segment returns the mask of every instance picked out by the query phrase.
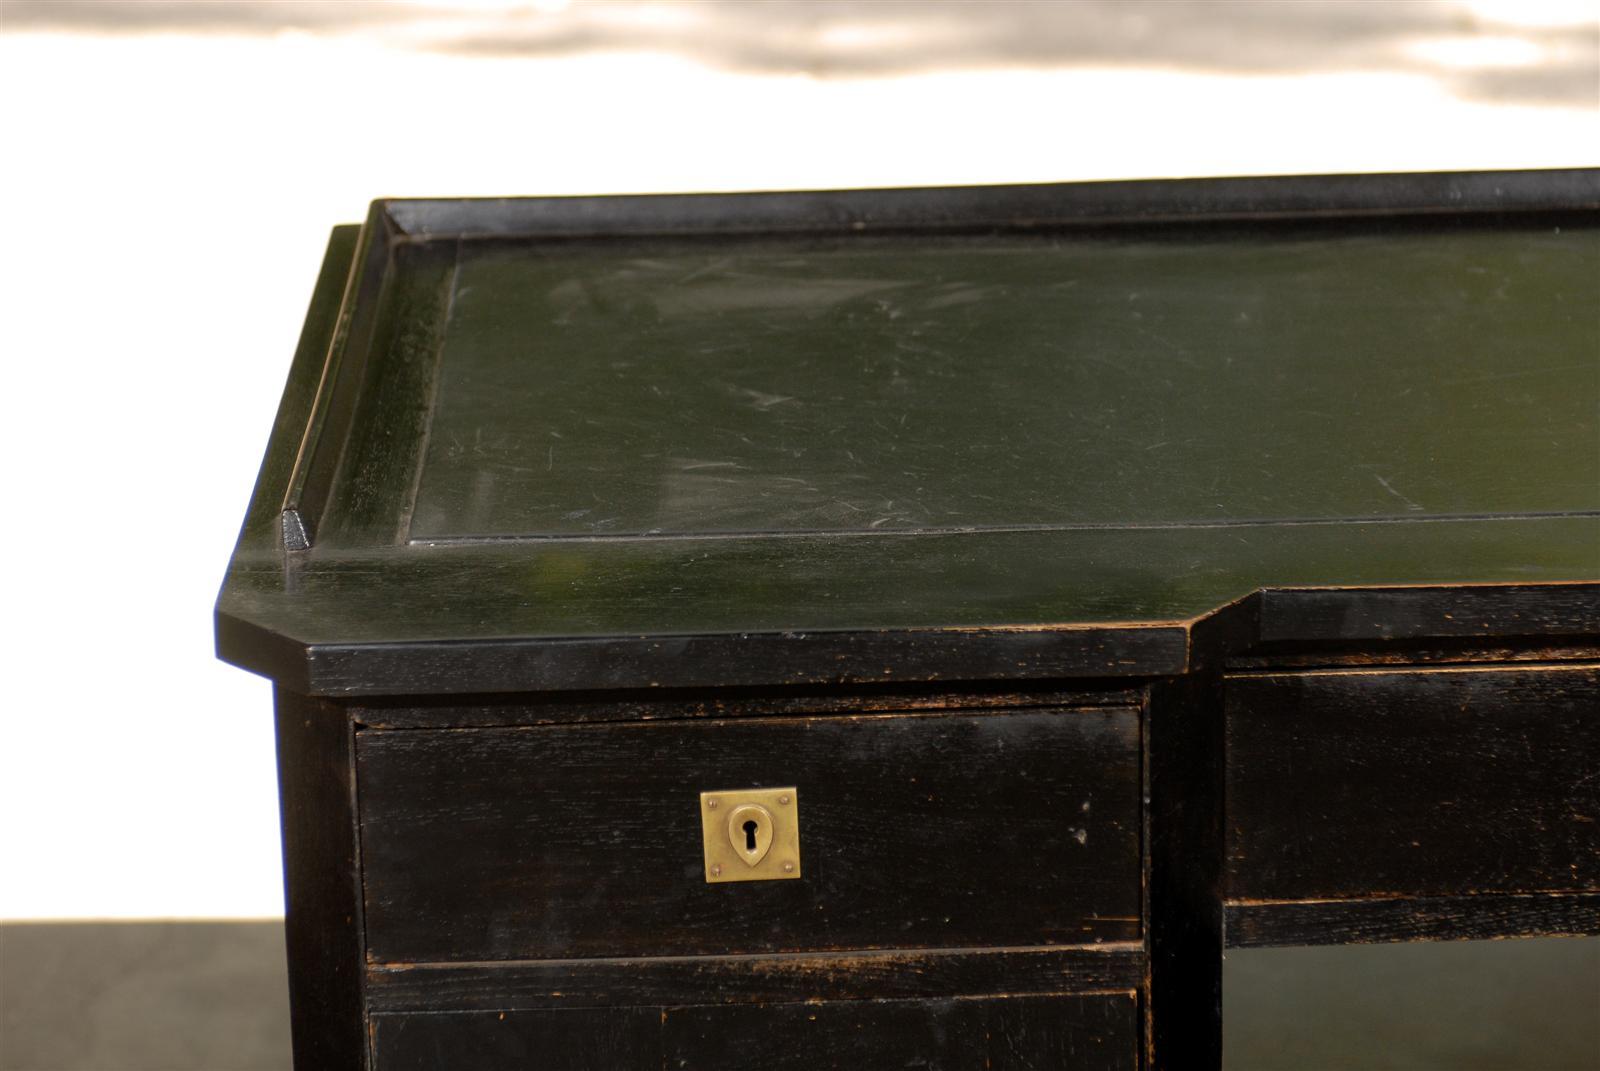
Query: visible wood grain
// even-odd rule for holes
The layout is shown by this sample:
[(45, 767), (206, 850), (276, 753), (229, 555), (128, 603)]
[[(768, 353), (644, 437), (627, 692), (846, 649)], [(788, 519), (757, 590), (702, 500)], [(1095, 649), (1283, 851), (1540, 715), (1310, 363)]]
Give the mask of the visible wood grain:
[(449, 320), (457, 257), (451, 242), (425, 246), (401, 244), (395, 248), (368, 357), (334, 481), (341, 491), (326, 504), (317, 540), (344, 545), (360, 544), (379, 546), (404, 542), (416, 468), (427, 441), (440, 349)]
[(1253, 644), (1247, 652), (1230, 655), (1225, 662), (1227, 670), (1240, 674), (1252, 671), (1278, 673), (1294, 670), (1355, 669), (1391, 666), (1397, 668), (1462, 665), (1502, 666), (1508, 663), (1600, 662), (1600, 643), (1575, 637), (1554, 644), (1547, 638), (1486, 640), (1479, 638), (1443, 642), (1434, 640), (1420, 642), (1395, 640), (1319, 641), (1307, 643)]
[(1134, 1071), (1137, 1067), (1137, 1000), (1132, 992), (1087, 995), (786, 1003), (558, 1011), (524, 1011), (375, 1016), (376, 1071), (432, 1071), (445, 1066), (487, 1071), (648, 1068), (715, 1071), (749, 1067), (784, 1071), (852, 1071), (883, 1067), (913, 1067), (931, 1071), (1019, 1071), (1038, 1068), (1070, 1068), (1074, 1071)]
[(1379, 898), (1309, 901), (1229, 901), (1225, 906), (1227, 947), (1262, 947), (1288, 945), (1347, 944), (1421, 940), (1466, 940), (1523, 937), (1600, 935), (1600, 893), (1524, 895), (1502, 894), (1414, 898)]
[(619, 721), (765, 717), (791, 715), (946, 712), (1054, 707), (1127, 706), (1142, 702), (1143, 687), (1107, 680), (1085, 679), (1065, 687), (1062, 682), (1025, 683), (998, 692), (993, 684), (955, 684), (860, 686), (846, 690), (813, 686), (787, 689), (725, 688), (710, 690), (659, 690), (488, 696), (413, 696), (362, 699), (351, 704), (352, 718), (369, 728), (488, 727)]
[(1146, 1021), (1147, 1064), (1151, 1069), (1217, 1067), (1221, 1061), (1222, 955), (1221, 867), (1223, 836), (1223, 728), (1220, 678), (1213, 673), (1155, 683), (1150, 690), (1146, 715), (1148, 778), (1148, 880), (1149, 1014)]
[(570, 238), (660, 233), (902, 232), (962, 228), (991, 232), (996, 229), (1215, 220), (1257, 220), (1271, 227), (1286, 219), (1317, 220), (1388, 216), (1443, 216), (1452, 227), (1475, 215), (1575, 210), (1600, 205), (1600, 184), (1593, 169), (1556, 169), (1527, 172), (1346, 174), (977, 186), (939, 189), (839, 190), (769, 193), (517, 198), (508, 200), (410, 199), (380, 202), (404, 234), (420, 241), (444, 236)]
[(1323, 590), (1271, 590), (1262, 594), (1260, 642), (1293, 641), (1471, 637), (1478, 638), (1600, 636), (1600, 583), (1570, 583), (1547, 585), (1494, 584), (1453, 588), (1434, 586), (1400, 587), (1361, 591)]
[(923, 1067), (933, 1071), (982, 1068), (986, 1071), (1018, 1071), (1035, 1068), (1071, 1068), (1077, 1071), (1134, 1071), (1138, 1067), (1137, 1004), (1133, 993), (1100, 996), (1012, 997), (934, 1001), (864, 1001), (678, 1008), (666, 1010), (661, 1027), (663, 1066), (688, 1069), (769, 1068), (779, 1071), (849, 1071), (872, 1067)]
[[(1140, 806), (1139, 713), (1132, 707), (985, 714), (762, 719), (507, 729), (364, 731), (358, 737), (369, 954), (377, 962), (808, 951), (889, 947), (1078, 944), (1139, 938)], [(802, 880), (709, 885), (704, 880), (698, 792), (776, 784), (799, 788)]]
[(374, 1012), (492, 1010), (572, 1006), (825, 1000), (872, 998), (937, 998), (1004, 992), (1013, 994), (1130, 989), (1143, 985), (1145, 952), (1140, 944), (1123, 943), (1081, 947), (962, 950), (916, 950), (765, 956), (708, 956), (453, 964), (404, 964), (370, 967), (367, 976), (368, 1004)]
[(342, 709), (328, 701), (309, 699), (281, 689), (275, 692), (278, 771), (285, 875), (286, 925), (292, 1041), (296, 1069), (365, 1071), (367, 1048), (359, 852), (355, 812), (354, 727)]
[[(1124, 628), (1013, 629), (889, 629), (860, 632), (796, 631), (702, 635), (642, 635), (461, 644), (425, 641), (371, 645), (322, 645), (309, 651), (309, 671), (321, 691), (330, 694), (440, 694), (505, 691), (558, 691), (669, 687), (695, 688), (874, 684), (879, 682), (1062, 679), (1102, 676), (1131, 677), (1182, 671), (1187, 650), (1187, 630), (1177, 626)], [(497, 600), (499, 577), (457, 579), (467, 588), (484, 583), (476, 594)]]
[(304, 413), (302, 426), (294, 441), (293, 468), (285, 472), (285, 481), (270, 492), (272, 508), (283, 508), (286, 536), (291, 526), (300, 538), (293, 542), (274, 541), (277, 549), (302, 550), (321, 537), (322, 516), (333, 499), (335, 479), (371, 362), (383, 357), (372, 353), (374, 337), (385, 329), (381, 316), (391, 308), (385, 299), (397, 284), (393, 252), (394, 224), (382, 206), (374, 202), (361, 229), (349, 276), (342, 289), (336, 327), (309, 380), (316, 384), (313, 402)]
[(656, 1008), (594, 1008), (556, 1011), (527, 1011), (455, 1014), (381, 1015), (372, 1017), (373, 1071), (627, 1071), (663, 1068), (660, 1038), (662, 1011)]
[(1227, 685), (1227, 898), (1237, 900), (1284, 900), (1395, 896), (1461, 896), (1483, 892), (1592, 891), (1600, 884), (1600, 667), (1557, 665), (1533, 668), (1304, 673), (1233, 678)]
[[(557, 547), (516, 542), (398, 548), (359, 554), (314, 551), (287, 576), (276, 561), (237, 557), (217, 607), (221, 619), (245, 622), (300, 644), (308, 686), (325, 695), (530, 692), (596, 689), (1041, 679), (1175, 674), (1190, 669), (1189, 622), (1272, 584), (1480, 583), (1522, 575), (1558, 582), (1595, 574), (1600, 515), (1559, 517), (1202, 528), (1103, 529), (900, 536), (600, 541)], [(246, 628), (219, 631), (220, 655), (265, 672), (282, 672), (277, 648)], [(1434, 589), (1446, 613), (1451, 589)]]

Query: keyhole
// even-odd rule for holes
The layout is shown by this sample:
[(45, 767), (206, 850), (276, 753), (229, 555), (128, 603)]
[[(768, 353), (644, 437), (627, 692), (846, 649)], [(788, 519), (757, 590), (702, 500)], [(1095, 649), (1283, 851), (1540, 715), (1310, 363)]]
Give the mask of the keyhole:
[(744, 864), (754, 868), (766, 857), (771, 848), (775, 829), (774, 820), (770, 812), (758, 804), (745, 804), (736, 808), (728, 815), (726, 829), (727, 842)]

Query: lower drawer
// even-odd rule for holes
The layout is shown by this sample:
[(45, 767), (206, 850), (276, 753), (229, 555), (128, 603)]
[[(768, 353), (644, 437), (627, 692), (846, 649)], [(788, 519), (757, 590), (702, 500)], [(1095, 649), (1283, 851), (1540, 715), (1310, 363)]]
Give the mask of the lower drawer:
[(1138, 1065), (1138, 1008), (1135, 993), (1102, 994), (620, 1008), (395, 1015), (374, 1016), (372, 1026), (375, 1071), (436, 1071), (444, 1067), (489, 1071), (619, 1071), (628, 1068), (788, 1071), (906, 1067), (935, 1071), (961, 1071), (1051, 1068), (1066, 1071), (1133, 1071)]
[(1238, 901), (1320, 900), (1539, 892), (1576, 893), (1600, 886), (1600, 670), (1582, 665), (1487, 670), (1453, 669), (1407, 671), (1298, 673), (1234, 678), (1227, 684), (1226, 719), (1227, 898)]

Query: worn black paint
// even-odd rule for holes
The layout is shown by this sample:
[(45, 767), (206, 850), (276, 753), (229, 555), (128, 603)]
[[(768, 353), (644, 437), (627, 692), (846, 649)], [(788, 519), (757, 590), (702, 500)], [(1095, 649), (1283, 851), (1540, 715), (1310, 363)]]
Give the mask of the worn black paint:
[(1138, 943), (1112, 943), (1079, 947), (896, 950), (777, 955), (694, 956), (633, 959), (531, 961), (457, 964), (435, 963), (370, 967), (367, 980), (368, 1005), (374, 1012), (551, 1008), (599, 1004), (614, 1006), (655, 1005), (670, 1003), (769, 1002), (817, 1000), (942, 998), (996, 993), (1023, 994), (1139, 988), (1144, 980), (1144, 948)]
[(439, 1071), (448, 1067), (466, 1071), (595, 1071), (610, 1068), (663, 1068), (660, 1038), (661, 1008), (624, 1008), (373, 1016), (372, 1027), (376, 1067), (384, 1071)]
[(433, 1071), (441, 1067), (469, 1067), (477, 1071), (520, 1071), (531, 1066), (558, 1071), (630, 1067), (717, 1071), (732, 1068), (771, 1068), (777, 1071), (850, 1071), (880, 1067), (915, 1067), (933, 1071), (1018, 1071), (1035, 1068), (1070, 1068), (1074, 1071), (1134, 1071), (1139, 1066), (1134, 993), (1065, 996), (674, 1006), (602, 1012), (591, 1010), (377, 1016), (374, 1021), (378, 1065), (388, 1071)]
[(365, 727), (382, 728), (485, 727), (597, 722), (888, 713), (945, 712), (968, 709), (1080, 708), (1094, 706), (1137, 706), (1143, 702), (1144, 688), (1141, 682), (1090, 679), (1074, 682), (1042, 682), (1019, 685), (997, 693), (992, 683), (971, 683), (861, 687), (843, 691), (835, 687), (816, 686), (796, 688), (724, 688), (693, 690), (637, 690), (440, 697), (413, 696), (363, 699), (351, 705), (352, 716)]
[(278, 690), (276, 731), (286, 899), (285, 923), (290, 985), (292, 1043), (296, 1068), (357, 1068), (365, 1066), (367, 1047), (364, 1017), (365, 950), (360, 901), (361, 877), (355, 795), (353, 751), (354, 726), (337, 705)]
[[(956, 715), (757, 719), (449, 731), (364, 731), (357, 737), (369, 955), (382, 962), (786, 952), (893, 947), (969, 947), (1137, 940), (1140, 936), (1140, 743), (1138, 710), (1114, 707)], [(795, 785), (800, 793), (802, 879), (735, 886), (705, 883), (698, 793), (704, 789)]]
[[(308, 319), (308, 357), (297, 368), (217, 612), (222, 655), (311, 694), (358, 695), (1173, 674), (1193, 668), (1190, 625), (1262, 589), (1592, 583), (1600, 569), (1600, 371), (1590, 282), (1600, 261), (1593, 171), (700, 198), (378, 203), (361, 236), (338, 320)], [(1399, 638), (1461, 634), (1449, 618), (1396, 611), (1368, 632)], [(1595, 616), (1569, 592), (1562, 613), (1536, 613), (1516, 625), (1530, 635), (1582, 631)], [(1317, 597), (1323, 622), (1372, 618), (1360, 591)], [(340, 302), (336, 274), (319, 288), (318, 308)], [(1269, 597), (1262, 638), (1281, 639)]]
[(1354, 944), (1422, 940), (1463, 940), (1518, 937), (1580, 936), (1600, 933), (1600, 892), (1577, 893), (1487, 894), (1434, 897), (1373, 897), (1339, 900), (1230, 902), (1225, 905), (1227, 947), (1261, 947), (1291, 945)]
[[(1600, 324), (1593, 316), (1600, 172), (1565, 171), (694, 197), (378, 202), (363, 229), (336, 229), (217, 613), (218, 652), (277, 681), (297, 1064), (303, 1068), (738, 1066), (1009, 1065), (1216, 1067), (1222, 945), (1595, 932), (1595, 655), (1600, 643)], [(695, 796), (701, 788), (801, 782), (803, 880), (708, 888), (701, 879)], [(1066, 822), (1087, 790), (1091, 819)]]
[(1559, 665), (1535, 668), (1320, 672), (1234, 678), (1227, 684), (1227, 898), (1237, 900), (1333, 899), (1380, 896), (1450, 896), (1476, 893), (1577, 892), (1600, 884), (1600, 667)]

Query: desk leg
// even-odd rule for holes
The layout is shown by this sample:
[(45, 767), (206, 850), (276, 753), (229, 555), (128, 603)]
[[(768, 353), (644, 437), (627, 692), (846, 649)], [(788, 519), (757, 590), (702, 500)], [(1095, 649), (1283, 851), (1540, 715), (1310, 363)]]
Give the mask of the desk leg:
[(286, 896), (286, 928), (294, 1067), (300, 1071), (355, 1071), (368, 1067), (363, 991), (364, 965), (353, 759), (354, 727), (343, 706), (278, 689), (275, 694), (278, 768)]
[(1150, 686), (1145, 721), (1147, 795), (1147, 943), (1150, 975), (1146, 1026), (1147, 1066), (1152, 1069), (1217, 1069), (1222, 1065), (1221, 966), (1223, 932), (1220, 887), (1223, 841), (1223, 785), (1224, 761), (1221, 681), (1214, 674), (1198, 674)]

